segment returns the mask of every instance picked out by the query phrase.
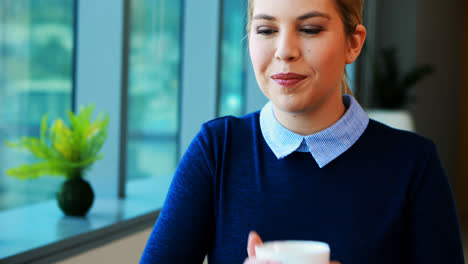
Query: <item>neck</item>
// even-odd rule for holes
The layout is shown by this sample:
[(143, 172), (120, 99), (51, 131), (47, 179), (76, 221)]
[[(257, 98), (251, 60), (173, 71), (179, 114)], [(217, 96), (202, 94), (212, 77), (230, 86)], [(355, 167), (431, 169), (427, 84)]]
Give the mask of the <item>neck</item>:
[(321, 104), (310, 108), (305, 111), (298, 113), (288, 112), (278, 108), (273, 105), (273, 111), (278, 122), (289, 130), (301, 135), (311, 135), (326, 129), (338, 121), (344, 114), (346, 109), (342, 101), (341, 94), (337, 98), (332, 100), (327, 100)]

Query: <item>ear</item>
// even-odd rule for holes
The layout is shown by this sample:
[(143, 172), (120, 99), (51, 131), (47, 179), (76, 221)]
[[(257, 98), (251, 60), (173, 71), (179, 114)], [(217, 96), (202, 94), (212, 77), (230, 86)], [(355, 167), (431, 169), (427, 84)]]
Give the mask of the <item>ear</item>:
[(364, 43), (366, 36), (366, 30), (365, 28), (362, 24), (358, 24), (354, 32), (350, 37), (349, 35), (348, 40), (346, 54), (346, 64), (350, 64), (354, 62), (356, 60), (360, 53)]

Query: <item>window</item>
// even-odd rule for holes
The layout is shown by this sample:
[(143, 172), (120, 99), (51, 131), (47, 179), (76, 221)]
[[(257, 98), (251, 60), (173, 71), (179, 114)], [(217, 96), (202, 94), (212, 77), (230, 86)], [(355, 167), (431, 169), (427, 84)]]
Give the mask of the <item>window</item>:
[[(232, 68), (224, 68), (226, 82), (234, 83), (230, 92), (241, 104), (230, 104), (223, 113), (241, 114), (245, 111), (243, 90), (244, 24), (240, 6), (235, 19), (243, 25), (228, 22), (230, 14), (226, 13), (224, 20), (220, 20), (220, 2), (216, 1), (209, 5), (200, 5), (197, 1), (141, 0), (111, 0), (89, 1), (55, 0), (1, 0), (0, 5), (0, 115), (0, 138), (14, 140), (20, 135), (32, 135), (39, 132), (39, 123), (42, 113), (48, 113), (51, 120), (61, 116), (73, 103), (77, 106), (95, 104), (97, 112), (104, 112), (110, 115), (108, 137), (102, 151), (105, 157), (94, 165), (87, 176), (97, 197), (89, 214), (83, 219), (63, 217), (54, 200), (54, 194), (63, 180), (47, 177), (28, 182), (24, 182), (3, 176), (0, 181), (0, 202), (14, 199), (18, 207), (0, 211), (0, 222), (5, 226), (15, 226), (1, 233), (0, 262), (28, 263), (32, 260), (46, 263), (53, 262), (69, 253), (73, 254), (92, 244), (102, 243), (117, 235), (153, 226), (157, 211), (162, 205), (179, 158), (204, 122), (216, 117), (218, 111), (218, 85), (221, 80), (219, 64), (223, 60)], [(2, 145), (0, 149), (0, 168), (28, 161), (18, 158)], [(234, 42), (221, 56), (219, 24), (224, 21), (238, 33), (226, 32), (224, 39)], [(43, 202), (19, 207), (19, 202), (28, 204), (20, 199), (32, 199), (41, 188)], [(47, 53), (32, 44), (38, 42), (53, 45)], [(122, 185), (119, 168), (122, 163), (126, 165), (126, 180)], [(24, 79), (28, 89), (12, 89)], [(121, 187), (125, 187), (125, 200), (118, 196), (121, 192)], [(39, 221), (29, 221), (32, 214), (40, 217)], [(10, 187), (3, 183), (7, 180), (14, 180)], [(32, 71), (41, 71), (42, 76), (32, 75)], [(17, 189), (11, 192), (5, 195), (9, 187)], [(232, 69), (233, 78), (225, 74)], [(42, 20), (37, 19), (36, 12), (40, 12)], [(26, 194), (19, 199), (13, 194)], [(231, 7), (225, 7), (226, 12), (233, 11)], [(56, 14), (61, 7), (62, 17)], [(32, 92), (41, 91), (40, 97)], [(47, 42), (48, 36), (56, 39)]]
[(0, 152), (0, 210), (17, 207), (53, 198), (61, 179), (46, 177), (31, 181), (23, 181), (8, 176), (4, 173), (8, 168), (32, 161), (30, 155), (5, 147), (4, 140), (15, 141), (21, 136), (38, 136), (41, 119), (43, 114), (48, 114), (49, 120), (64, 116), (66, 110), (71, 109), (72, 95), (72, 87), (74, 28), (73, 24), (74, 14), (74, 0), (1, 0), (0, 5)]
[(355, 88), (356, 80), (356, 62), (353, 63), (348, 65), (346, 65), (346, 72), (348, 76), (348, 78), (347, 82), (352, 92), (354, 93), (356, 92)]
[(131, 4), (131, 22), (128, 82), (128, 124), (127, 157), (127, 182), (150, 177), (158, 178), (162, 184), (168, 187), (178, 162), (179, 113), (181, 45), (181, 1), (159, 0), (153, 1), (133, 0)]
[(247, 1), (237, 1), (223, 0), (221, 48), (220, 69), (220, 93), (218, 105), (218, 116), (231, 115), (239, 116), (245, 113), (245, 102), (244, 87), (245, 73), (246, 69), (244, 60), (247, 51), (246, 24), (245, 10)]

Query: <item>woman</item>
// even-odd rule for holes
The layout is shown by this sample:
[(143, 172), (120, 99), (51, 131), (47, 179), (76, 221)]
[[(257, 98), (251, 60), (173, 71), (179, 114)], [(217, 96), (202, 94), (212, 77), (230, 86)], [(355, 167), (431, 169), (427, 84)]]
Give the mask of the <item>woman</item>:
[(458, 222), (452, 194), (434, 144), (429, 140), (412, 133), (396, 130), (369, 119), (353, 97), (342, 93), (346, 86), (343, 80), (345, 65), (353, 62), (359, 55), (367, 33), (362, 24), (362, 0), (250, 0), (249, 5), (249, 19), (248, 30), (250, 55), (260, 89), (270, 101), (262, 110), (240, 118), (224, 117), (205, 123), (180, 162), (161, 212), (141, 259), (141, 263), (201, 263), (206, 253), (210, 263), (265, 263), (255, 259), (254, 245), (264, 240), (316, 240), (328, 243), (331, 249), (331, 258), (344, 263), (464, 263)]

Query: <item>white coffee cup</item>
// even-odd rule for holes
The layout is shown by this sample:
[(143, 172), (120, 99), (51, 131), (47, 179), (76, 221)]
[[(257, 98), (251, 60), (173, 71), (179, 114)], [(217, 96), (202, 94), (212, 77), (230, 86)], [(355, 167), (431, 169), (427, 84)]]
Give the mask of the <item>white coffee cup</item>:
[(283, 264), (330, 264), (330, 249), (328, 244), (323, 242), (312, 241), (286, 240), (284, 241), (276, 241), (266, 242), (260, 245), (255, 246), (256, 258), (262, 260), (274, 260), (279, 261)]

